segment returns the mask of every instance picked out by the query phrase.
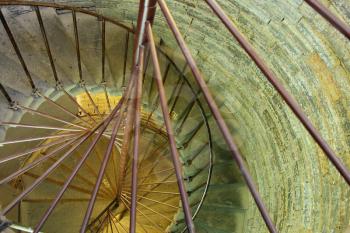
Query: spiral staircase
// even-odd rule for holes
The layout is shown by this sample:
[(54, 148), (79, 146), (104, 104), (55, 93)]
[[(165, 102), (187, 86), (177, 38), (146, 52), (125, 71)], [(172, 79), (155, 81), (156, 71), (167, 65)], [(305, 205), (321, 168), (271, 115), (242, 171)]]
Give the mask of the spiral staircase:
[[(16, 1), (0, 1), (1, 12), (0, 41), (0, 208), (1, 224), (8, 224), (7, 231), (52, 233), (59, 232), (78, 233), (86, 217), (85, 213), (100, 177), (101, 182), (97, 189), (96, 198), (91, 215), (88, 219), (86, 232), (129, 232), (132, 207), (133, 145), (131, 118), (128, 108), (116, 113), (115, 109), (137, 99), (136, 94), (126, 95), (133, 85), (135, 44), (138, 23), (129, 24), (98, 14), (94, 6), (78, 7), (51, 3)], [(221, 233), (246, 232), (251, 219), (247, 217), (251, 202), (249, 190), (236, 164), (232, 161), (230, 149), (224, 146), (208, 102), (200, 88), (196, 83), (188, 63), (182, 56), (178, 56), (165, 45), (163, 39), (155, 37), (156, 48), (171, 121), (181, 164), (182, 181), (185, 186), (196, 232)], [(168, 134), (159, 100), (160, 94), (156, 80), (156, 72), (151, 56), (151, 49), (146, 47), (142, 56), (143, 64), (140, 75), (142, 79), (142, 93), (140, 113), (140, 129), (137, 185), (136, 232), (144, 233), (163, 232), (189, 232), (176, 176)], [(226, 108), (224, 101), (219, 99), (217, 103), (225, 119)], [(105, 156), (111, 144), (111, 157)], [(105, 161), (106, 165), (105, 171), (99, 176)], [(120, 125), (116, 133), (113, 125)], [(100, 130), (105, 125), (105, 132)]]
[[(1, 206), (6, 206), (15, 196), (23, 191), (52, 166), (73, 146), (68, 142), (75, 142), (81, 133), (98, 124), (119, 102), (130, 75), (133, 45), (133, 29), (100, 16), (85, 14), (92, 9), (76, 9), (42, 6), (38, 5), (11, 5), (2, 7), (3, 19), (12, 35), (8, 36), (5, 28), (1, 27), (1, 90), (1, 141), (1, 178), (21, 170), (10, 178), (1, 180)], [(158, 44), (158, 51), (165, 87), (168, 92), (168, 101), (182, 163), (185, 183), (198, 232), (242, 232), (245, 211), (244, 204), (247, 192), (238, 173), (227, 174), (226, 169), (234, 170), (224, 151), (214, 155), (214, 146), (209, 125), (212, 120), (202, 103), (202, 97), (197, 89), (188, 81), (189, 71), (187, 66), (179, 67), (163, 53), (161, 40)], [(174, 171), (169, 153), (168, 142), (162, 119), (150, 56), (145, 55), (145, 70), (143, 74), (144, 90), (142, 101), (142, 135), (140, 141), (139, 184), (137, 232), (180, 232), (185, 230), (184, 217), (181, 209)], [(123, 133), (116, 138), (112, 157), (109, 161), (89, 226), (89, 232), (128, 232), (130, 200), (131, 164), (130, 158), (123, 179), (118, 178)], [(78, 232), (86, 205), (92, 192), (104, 151), (107, 146), (111, 131), (107, 130), (73, 180), (54, 212), (42, 228), (42, 232)], [(30, 229), (35, 226), (91, 142), (88, 140), (75, 150), (74, 154), (64, 159), (62, 163), (15, 207), (6, 215), (12, 222)], [(11, 41), (11, 36), (26, 65), (28, 72), (23, 71), (21, 62)], [(122, 193), (121, 200), (115, 200), (119, 189)], [(215, 217), (224, 224), (214, 225)], [(17, 155), (12, 160), (9, 155)], [(52, 56), (53, 65), (49, 62)], [(227, 215), (226, 220), (221, 217)]]

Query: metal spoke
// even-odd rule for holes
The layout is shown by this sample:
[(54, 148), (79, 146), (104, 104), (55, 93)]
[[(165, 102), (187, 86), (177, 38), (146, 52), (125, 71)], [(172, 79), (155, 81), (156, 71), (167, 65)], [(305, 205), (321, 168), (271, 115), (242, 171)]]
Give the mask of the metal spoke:
[(346, 37), (350, 40), (350, 26), (349, 26), (344, 22), (341, 20), (328, 9), (320, 2), (317, 0), (306, 0), (304, 1), (308, 4), (316, 11), (322, 16), (330, 23), (340, 32)]
[(57, 74), (57, 73), (53, 59), (49, 43), (47, 37), (43, 21), (41, 15), (40, 10), (38, 6), (34, 6), (35, 10), (39, 24), (40, 28), (44, 41), (47, 52), (49, 59), (50, 63), (54, 78), (57, 84), (61, 82), (59, 80)]
[[(88, 189), (83, 188), (75, 185), (70, 185), (69, 188), (71, 188), (73, 190), (77, 191), (81, 193), (88, 194), (90, 194), (90, 190)], [(56, 179), (48, 177), (44, 180), (50, 183), (54, 184), (58, 186), (60, 186), (64, 184), (64, 181), (63, 181)], [(28, 172), (24, 174), (24, 175), (37, 179), (41, 176), (30, 172)], [(108, 196), (104, 196), (105, 198)]]
[(190, 233), (195, 233), (195, 227), (193, 223), (192, 216), (187, 194), (182, 176), (182, 171), (176, 144), (173, 131), (170, 120), (168, 107), (164, 87), (162, 81), (162, 77), (160, 71), (159, 63), (156, 48), (154, 42), (152, 31), (150, 23), (146, 23), (146, 29), (147, 37), (149, 41), (154, 70), (155, 77), (157, 84), (159, 95), (160, 102), (162, 110), (164, 122), (165, 123), (171, 150), (171, 153), (177, 179), (179, 191), (180, 191), (181, 200), (185, 217), (186, 224), (188, 228)]
[(37, 141), (50, 139), (57, 138), (67, 137), (77, 135), (77, 133), (71, 133), (69, 134), (60, 134), (47, 136), (39, 137), (26, 138), (24, 139), (11, 140), (0, 142), (0, 147), (5, 145), (21, 143)]
[[(144, 217), (156, 228), (162, 232), (163, 232), (164, 229), (161, 228), (153, 221), (146, 215), (140, 210), (137, 207), (136, 210), (137, 211)], [(130, 201), (128, 200), (123, 196), (121, 196), (121, 200), (128, 209), (130, 210), (129, 205), (128, 207), (128, 203), (130, 206)]]
[(70, 94), (63, 88), (62, 89), (62, 90), (66, 95), (80, 110), (91, 120), (96, 123), (97, 123), (95, 119), (79, 104), (74, 97)]
[(73, 138), (70, 137), (68, 138), (64, 138), (61, 140), (54, 141), (50, 143), (30, 149), (26, 151), (17, 153), (13, 155), (8, 156), (4, 158), (0, 159), (0, 164), (16, 159), (32, 153), (38, 151), (39, 151), (45, 148), (51, 147), (56, 145), (67, 141)]
[[(141, 196), (138, 198), (148, 200), (152, 202), (160, 204), (166, 206), (176, 209), (180, 208), (179, 207), (171, 205), (167, 203), (158, 201), (150, 198), (148, 198), (145, 196)], [(125, 191), (122, 192), (126, 194), (128, 195), (131, 195), (132, 193)]]
[(140, 50), (140, 64), (138, 64), (138, 74), (136, 86), (135, 91), (135, 101), (134, 105), (135, 111), (134, 126), (135, 124), (134, 131), (133, 157), (132, 160), (132, 180), (131, 184), (132, 194), (131, 200), (130, 223), (130, 233), (136, 233), (136, 217), (137, 195), (137, 187), (138, 165), (140, 137), (141, 117), (142, 91), (142, 77), (144, 57), (144, 46)]
[(23, 174), (36, 166), (45, 161), (50, 157), (55, 155), (58, 152), (64, 149), (72, 144), (80, 138), (83, 136), (78, 136), (80, 137), (75, 138), (60, 146), (54, 150), (42, 157), (23, 167), (10, 175), (6, 177), (0, 181), (0, 185), (1, 185), (8, 182), (17, 177)]
[(75, 114), (69, 111), (69, 110), (57, 103), (52, 100), (39, 92), (36, 93), (43, 98), (51, 104), (62, 110), (62, 111), (75, 118), (81, 122), (85, 124), (90, 128), (91, 128), (90, 123), (83, 119), (79, 117)]
[[(78, 173), (76, 177), (83, 181), (84, 182), (88, 185), (92, 187), (94, 187), (94, 183), (92, 182), (88, 179)], [(64, 171), (64, 172), (69, 171), (67, 172), (72, 172), (73, 170), (74, 169), (68, 166), (63, 163), (62, 163), (60, 167), (60, 169)], [(101, 189), (101, 192), (108, 196), (113, 197), (113, 193), (108, 193), (109, 189), (107, 188), (105, 189)], [(57, 160), (57, 159), (50, 157), (52, 158), (48, 158), (54, 162), (58, 161)]]
[(28, 194), (35, 189), (38, 185), (44, 181), (47, 176), (57, 168), (63, 161), (65, 159), (72, 154), (72, 153), (78, 146), (84, 142), (89, 135), (85, 136), (62, 156), (59, 160), (51, 166), (38, 178), (20, 194), (9, 204), (1, 211), (0, 215), (5, 215), (13, 208), (17, 205), (19, 201), (20, 201)]
[(34, 125), (21, 123), (7, 122), (0, 122), (0, 125), (4, 126), (15, 127), (13, 128), (19, 127), (24, 128), (41, 129), (55, 130), (60, 131), (67, 131), (80, 132), (84, 130), (80, 129), (74, 129), (58, 127), (50, 126)]
[(10, 29), (4, 16), (2, 12), (2, 10), (0, 7), (0, 19), (7, 34), (9, 38), (19, 60), (26, 75), (27, 79), (28, 80), (33, 91), (37, 90), (36, 89), (36, 87), (30, 73), (24, 60), (18, 46)]
[[(172, 220), (164, 215), (160, 213), (145, 205), (138, 201), (137, 200), (137, 204), (154, 213), (169, 221), (170, 222), (172, 222)], [(125, 195), (121, 194), (127, 199), (127, 198), (131, 199), (130, 197), (124, 194)]]
[(0, 83), (0, 91), (6, 99), (7, 100), (9, 105), (11, 106), (13, 103), (13, 101), (9, 94), (6, 90), (4, 86)]
[[(66, 182), (62, 187), (55, 199), (42, 217), (39, 222), (35, 228), (34, 233), (38, 233), (41, 228), (57, 205), (60, 200), (70, 184), (80, 169), (87, 159), (91, 152), (94, 148), (98, 141), (102, 136), (104, 131), (105, 131), (109, 124), (117, 113), (118, 111), (122, 112), (121, 108), (125, 99), (126, 101), (129, 97), (130, 93), (133, 86), (133, 77), (132, 77), (124, 94), (119, 102), (107, 119), (98, 124), (95, 129), (96, 130), (102, 127), (98, 134), (94, 139), (94, 140), (90, 145), (79, 162), (74, 169), (70, 176), (66, 181)], [(92, 135), (93, 131), (91, 131), (89, 135)]]
[(20, 107), (19, 108), (32, 113), (38, 115), (42, 116), (46, 118), (54, 120), (69, 125), (82, 129), (87, 130), (88, 128), (82, 126), (65, 120), (58, 118), (47, 113), (46, 113), (36, 110), (26, 107), (25, 107), (21, 105), (16, 105), (16, 107)]

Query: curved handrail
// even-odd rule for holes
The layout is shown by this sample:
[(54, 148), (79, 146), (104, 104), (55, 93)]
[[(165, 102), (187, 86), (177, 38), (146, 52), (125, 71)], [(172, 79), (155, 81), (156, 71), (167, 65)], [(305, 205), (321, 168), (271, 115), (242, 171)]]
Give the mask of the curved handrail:
[(63, 4), (52, 3), (38, 2), (28, 1), (15, 0), (11, 1), (0, 1), (0, 6), (5, 5), (15, 5), (30, 6), (45, 7), (49, 7), (58, 9), (62, 9), (69, 10), (97, 17), (105, 20), (118, 26), (123, 28), (132, 33), (136, 32), (135, 31), (134, 28), (131, 28), (109, 17), (101, 15), (97, 13), (84, 9), (83, 7), (71, 6)]

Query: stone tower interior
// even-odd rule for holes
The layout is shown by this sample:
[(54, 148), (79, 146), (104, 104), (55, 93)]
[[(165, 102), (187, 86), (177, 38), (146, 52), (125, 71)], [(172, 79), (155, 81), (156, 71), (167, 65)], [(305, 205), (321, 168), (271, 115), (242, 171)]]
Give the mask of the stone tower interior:
[(350, 0), (76, 0), (0, 1), (0, 232), (71, 233), (81, 232), (126, 233), (262, 233), (266, 232), (297, 233), (350, 233), (350, 66)]

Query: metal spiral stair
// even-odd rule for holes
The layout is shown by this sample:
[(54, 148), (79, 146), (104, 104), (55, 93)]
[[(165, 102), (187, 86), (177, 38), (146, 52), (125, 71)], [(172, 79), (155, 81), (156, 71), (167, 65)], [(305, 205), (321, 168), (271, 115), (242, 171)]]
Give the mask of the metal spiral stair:
[[(0, 227), (7, 224), (13, 229), (31, 232), (209, 232), (223, 233), (234, 232), (245, 232), (248, 197), (251, 193), (270, 232), (278, 232), (254, 184), (220, 111), (222, 103), (215, 103), (163, 0), (158, 0), (160, 7), (183, 53), (180, 67), (168, 57), (162, 42), (157, 37), (153, 41), (151, 12), (156, 8), (147, 6), (140, 7), (139, 20), (136, 25), (125, 25), (96, 13), (93, 8), (78, 8), (54, 4), (17, 1), (1, 1), (0, 52), (0, 107), (0, 167)], [(349, 182), (349, 173), (298, 106), (278, 82), (258, 56), (240, 36), (215, 1), (205, 0), (278, 91), (347, 182)], [(229, 149), (212, 140), (213, 130), (217, 136), (221, 134)], [(346, 27), (336, 21), (332, 22), (346, 37)], [(322, 14), (329, 20), (333, 15)], [(142, 29), (147, 36), (140, 37)], [(133, 157), (139, 156), (135, 164)], [(238, 166), (230, 158), (231, 154)], [(168, 105), (169, 113), (164, 111)], [(137, 222), (133, 217), (136, 212)]]
[[(89, 15), (79, 9), (74, 9), (77, 25), (77, 34), (75, 34), (72, 9), (53, 7), (22, 5), (2, 6), (2, 13), (18, 47), (34, 84), (34, 90), (30, 84), (5, 29), (1, 27), (1, 68), (2, 72), (1, 89), (2, 123), (1, 172), (2, 179), (16, 171), (23, 172), (1, 182), (3, 191), (18, 194), (29, 186), (67, 151), (67, 147), (56, 153), (52, 152), (75, 137), (88, 126), (92, 127), (106, 117), (111, 108), (115, 106), (122, 94), (130, 74), (133, 33), (133, 29), (110, 21), (101, 16)], [(168, 146), (159, 106), (156, 85), (153, 78), (153, 70), (149, 54), (145, 57), (144, 92), (142, 111), (142, 132), (141, 147), (143, 152), (139, 165), (142, 172), (139, 173), (139, 193), (138, 231), (145, 232), (182, 231), (184, 227), (183, 218)], [(158, 46), (165, 88), (169, 90), (169, 103), (184, 172), (184, 177), (193, 212), (200, 215), (205, 195), (207, 194), (213, 166), (212, 144), (209, 126), (210, 117), (206, 114), (201, 102), (199, 91), (195, 89), (187, 79), (189, 72), (187, 67), (177, 67)], [(109, 162), (89, 226), (90, 232), (105, 232), (109, 229), (121, 232), (128, 229), (130, 198), (131, 171), (130, 160), (126, 170), (122, 198), (118, 203), (114, 199), (117, 194), (117, 187), (119, 156), (122, 139), (122, 132), (117, 138), (113, 155)], [(107, 132), (70, 185), (57, 208), (43, 228), (50, 232), (60, 232), (62, 224), (68, 226), (66, 232), (77, 232), (80, 226), (79, 218), (89, 199), (108, 140)], [(16, 224), (34, 228), (44, 211), (48, 207), (91, 141), (89, 140), (78, 148), (72, 156), (66, 159), (35, 189), (27, 195), (8, 216)], [(226, 184), (218, 178), (211, 185), (216, 186), (219, 193)], [(77, 59), (76, 35), (78, 35), (80, 58)], [(31, 170), (24, 170), (44, 157), (42, 162), (35, 164)], [(4, 208), (12, 200), (3, 200), (1, 204)], [(44, 35), (38, 19), (38, 10), (41, 17)], [(53, 72), (49, 56), (53, 58), (55, 71)], [(18, 155), (14, 160), (7, 161), (8, 156)], [(103, 39), (105, 44), (105, 49), (101, 49)], [(46, 39), (49, 47), (44, 47)], [(81, 76), (79, 72), (79, 62), (81, 67)], [(216, 178), (222, 175), (214, 173)], [(221, 199), (212, 202), (220, 203)]]

